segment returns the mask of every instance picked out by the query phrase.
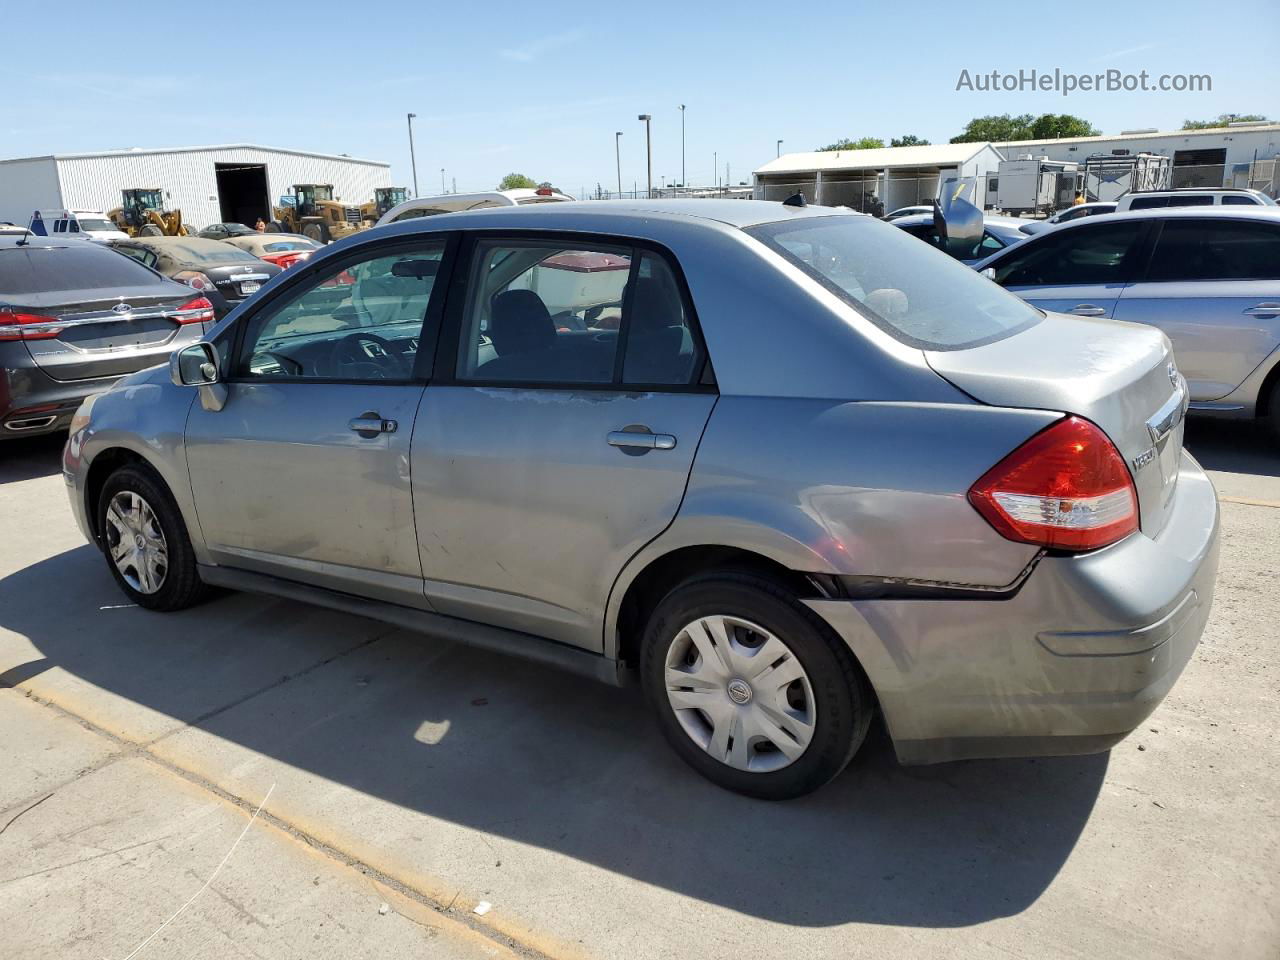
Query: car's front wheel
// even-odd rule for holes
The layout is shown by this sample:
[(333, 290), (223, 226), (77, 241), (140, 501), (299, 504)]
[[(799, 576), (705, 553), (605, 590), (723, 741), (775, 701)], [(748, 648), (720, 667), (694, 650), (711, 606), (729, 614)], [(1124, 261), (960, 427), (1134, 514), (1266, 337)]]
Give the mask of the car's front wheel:
[(173, 611), (189, 607), (204, 598), (208, 589), (199, 577), (195, 558), (180, 512), (169, 491), (151, 469), (140, 465), (129, 465), (117, 469), (104, 484), (98, 502), (98, 528), (101, 533), (101, 545), (113, 576), (131, 601), (150, 610)]
[(764, 799), (786, 799), (806, 794), (831, 780), (846, 766), (866, 736), (874, 706), (869, 684), (847, 647), (784, 584), (752, 574), (723, 571), (683, 582), (660, 602), (646, 628), (641, 667), (646, 696), (668, 741), (688, 764), (721, 787)]

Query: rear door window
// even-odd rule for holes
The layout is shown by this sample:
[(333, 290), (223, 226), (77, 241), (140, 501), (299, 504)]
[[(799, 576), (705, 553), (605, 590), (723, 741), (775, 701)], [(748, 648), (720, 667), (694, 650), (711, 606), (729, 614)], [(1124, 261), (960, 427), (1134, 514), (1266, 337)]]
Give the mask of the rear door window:
[(1130, 204), (1129, 209), (1134, 210), (1139, 210), (1166, 207), (1169, 206), (1169, 202), (1170, 198), (1166, 196), (1156, 196), (1154, 197), (1135, 197)]
[(1243, 195), (1224, 195), (1222, 198), (1222, 205), (1258, 205), (1256, 200), (1252, 197)]
[(1140, 220), (1117, 223), (1092, 222), (1067, 230), (1042, 235), (1020, 246), (994, 266), (996, 282), (1007, 287), (1092, 285), (1126, 282), (1133, 260), (1148, 221)]
[(1211, 195), (1199, 195), (1191, 194), (1189, 195), (1174, 195), (1169, 198), (1169, 202), (1165, 205), (1172, 207), (1203, 206), (1214, 205), (1214, 197)]
[(1280, 224), (1205, 220), (1198, 218), (1194, 220), (1171, 220), (1164, 223), (1153, 252), (1146, 279), (1152, 282), (1228, 280), (1280, 280)]

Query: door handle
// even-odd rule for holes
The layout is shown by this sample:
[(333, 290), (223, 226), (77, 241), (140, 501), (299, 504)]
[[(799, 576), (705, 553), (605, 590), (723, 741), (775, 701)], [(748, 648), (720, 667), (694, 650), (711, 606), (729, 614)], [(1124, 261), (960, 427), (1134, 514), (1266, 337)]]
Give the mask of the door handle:
[(365, 438), (373, 438), (384, 433), (388, 434), (396, 432), (398, 425), (397, 420), (383, 419), (375, 412), (369, 411), (349, 421), (349, 429)]
[(1280, 314), (1280, 303), (1272, 302), (1263, 302), (1245, 310), (1244, 313), (1254, 316), (1268, 316), (1276, 314)]
[(1093, 317), (1106, 315), (1106, 309), (1093, 304), (1083, 303), (1075, 306), (1069, 311), (1072, 315)]
[(649, 432), (633, 432), (624, 430), (610, 432), (607, 436), (608, 444), (615, 447), (626, 448), (652, 449), (667, 450), (674, 449), (676, 445), (676, 437), (668, 434), (657, 434)]

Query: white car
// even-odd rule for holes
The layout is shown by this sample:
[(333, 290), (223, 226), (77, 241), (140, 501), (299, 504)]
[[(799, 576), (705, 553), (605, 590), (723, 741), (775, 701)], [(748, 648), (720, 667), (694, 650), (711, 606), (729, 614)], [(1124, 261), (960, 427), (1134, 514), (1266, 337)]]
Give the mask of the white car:
[(1116, 212), (1166, 207), (1233, 205), (1277, 208), (1277, 202), (1259, 190), (1237, 188), (1179, 188), (1167, 190), (1131, 192), (1120, 197), (1117, 202)]
[(33, 221), (32, 230), (38, 235), (42, 234), (35, 224), (39, 222), (43, 224), (46, 235), (60, 239), (75, 237), (103, 243), (114, 240), (127, 239), (127, 234), (122, 231), (101, 211), (70, 210), (54, 210), (50, 211), (39, 211), (39, 220)]
[(575, 199), (552, 188), (542, 187), (492, 191), (464, 194), (450, 194), (410, 199), (391, 208), (377, 222), (377, 226), (420, 217), (485, 208), (552, 202), (571, 201)]
[(885, 215), (884, 220), (891, 221), (904, 216), (930, 214), (934, 213), (932, 205), (913, 205), (904, 207), (898, 208)]

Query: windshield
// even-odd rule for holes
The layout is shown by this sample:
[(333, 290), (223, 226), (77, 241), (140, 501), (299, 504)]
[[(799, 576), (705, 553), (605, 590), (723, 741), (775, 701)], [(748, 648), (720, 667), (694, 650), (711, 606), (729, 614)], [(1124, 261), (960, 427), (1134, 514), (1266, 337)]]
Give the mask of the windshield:
[(926, 245), (902, 230), (868, 217), (847, 215), (771, 223), (749, 228), (745, 231), (787, 259), (901, 342), (927, 350), (963, 349), (998, 340), (1040, 322), (1041, 313), (968, 267)]
[(84, 231), (109, 231), (118, 232), (117, 228), (115, 224), (103, 218), (94, 218), (78, 217), (77, 219), (81, 229)]
[(134, 191), (126, 191), (126, 205), (148, 209), (163, 210), (163, 201), (159, 190), (136, 190)]

